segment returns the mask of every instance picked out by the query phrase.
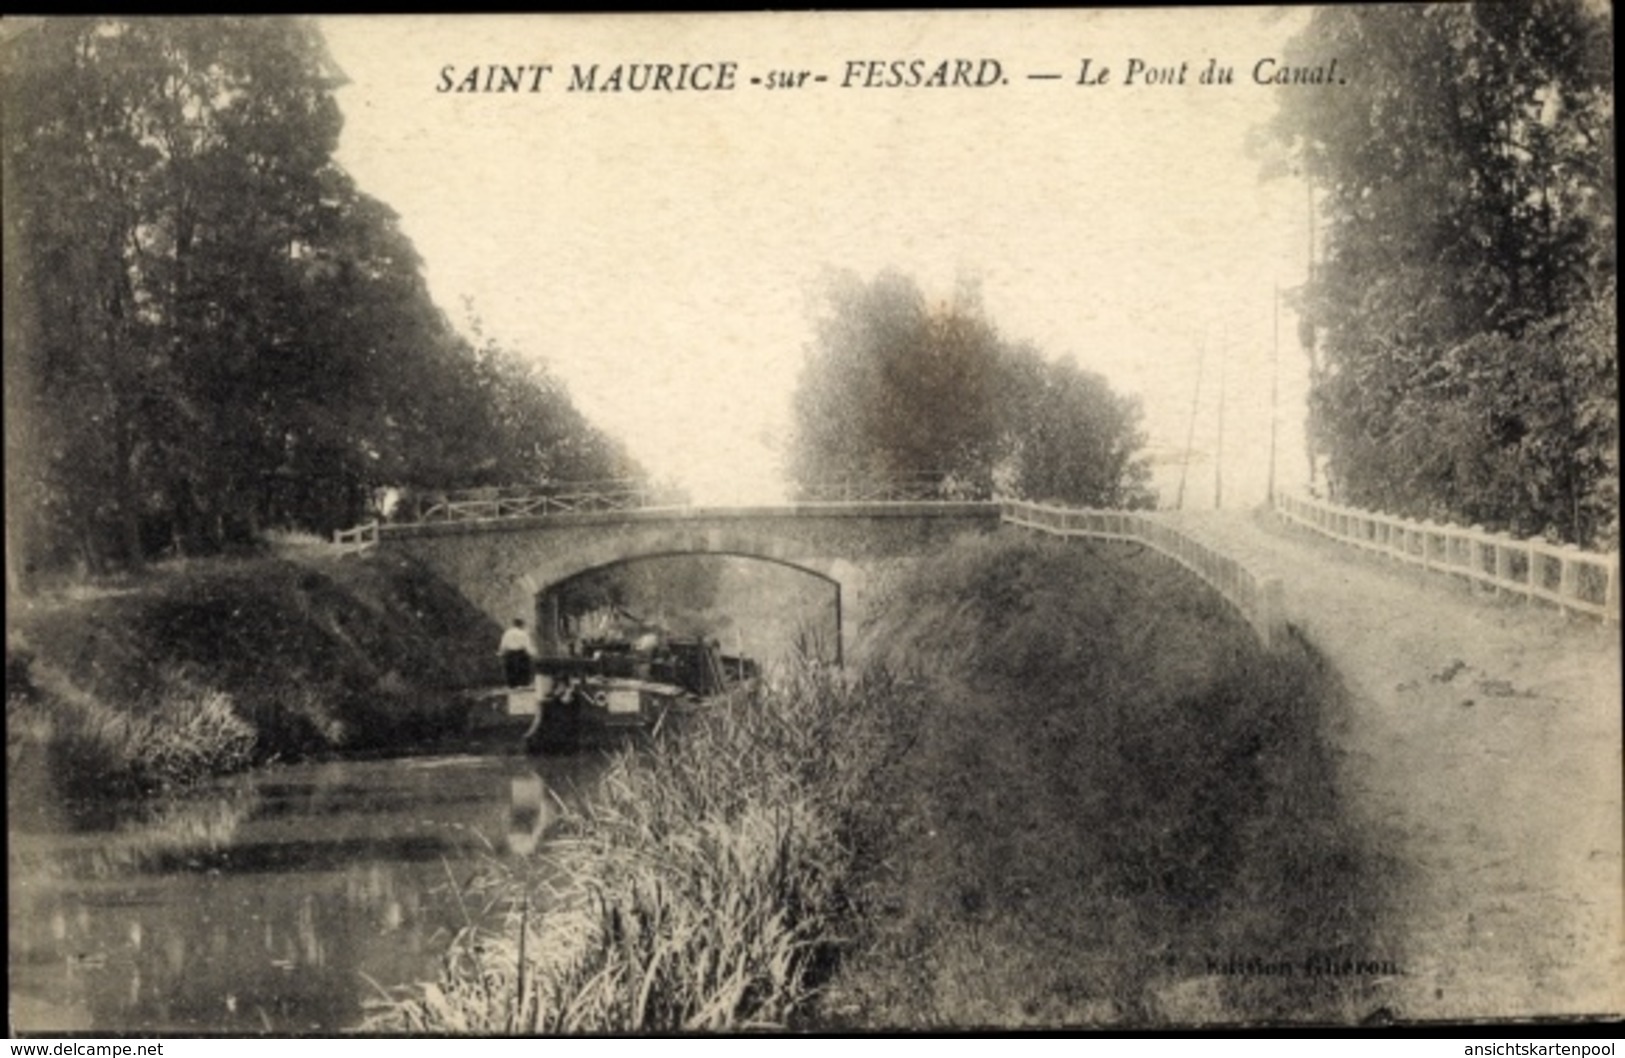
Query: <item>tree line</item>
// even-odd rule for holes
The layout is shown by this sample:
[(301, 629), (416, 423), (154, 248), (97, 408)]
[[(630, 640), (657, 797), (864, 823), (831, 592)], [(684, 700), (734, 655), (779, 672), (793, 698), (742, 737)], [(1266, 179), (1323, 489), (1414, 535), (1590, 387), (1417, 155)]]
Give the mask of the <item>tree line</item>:
[(140, 564), (159, 555), (209, 553), (253, 542), (269, 527), (326, 532), (361, 519), (381, 486), (435, 488), (626, 476), (637, 471), (621, 446), (588, 423), (546, 369), (490, 341), (462, 337), (428, 295), (419, 259), (389, 207), (364, 193), (333, 159), (342, 121), (333, 93), (344, 81), (315, 26), (305, 19), (84, 18), (14, 21), (4, 41), (5, 382), (8, 576), (27, 564), (101, 571)]
[(1611, 9), (1581, 0), (1533, 0), (1529, 2), (1317, 8), (1282, 62), (1311, 63), (1332, 55), (1349, 71), (1344, 85), (1284, 93), (1268, 137), (1286, 148), (1294, 168), (1312, 182), (1320, 249), (1300, 305), (1312, 358), (1311, 437), (1340, 499), (1358, 505), (1610, 548), (1618, 543), (1618, 400)]
[(948, 300), (932, 304), (911, 278), (888, 270), (868, 282), (848, 272), (830, 280), (823, 317), (793, 397), (794, 437), (788, 474), (806, 491), (826, 482), (919, 481), (945, 498), (986, 498), (995, 494), (1083, 506), (1140, 507), (1153, 504), (1138, 400), (1115, 393), (1104, 378), (1069, 359), (1050, 360), (1032, 345), (1005, 339), (987, 317), (974, 287), (965, 284)]

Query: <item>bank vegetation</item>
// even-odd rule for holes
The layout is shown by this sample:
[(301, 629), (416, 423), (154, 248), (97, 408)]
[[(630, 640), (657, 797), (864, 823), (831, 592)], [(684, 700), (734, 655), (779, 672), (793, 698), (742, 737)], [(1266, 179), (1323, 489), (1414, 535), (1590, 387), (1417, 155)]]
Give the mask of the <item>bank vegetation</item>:
[(6, 672), (7, 771), (40, 779), (43, 795), (84, 803), (172, 790), (256, 764), (334, 752), (405, 751), (461, 725), (466, 709), (454, 693), (460, 688), (492, 682), (497, 625), (422, 567), (399, 557), (318, 555), (192, 560), (30, 601), (7, 617)]
[[(558, 824), (542, 858), (498, 861), (471, 887), (469, 905), (487, 909), (451, 947), (440, 978), (379, 1000), (367, 1030), (465, 1034), (974, 1026), (1153, 1025), (1295, 1019), (1350, 1021), (1370, 1013), (1376, 980), (1307, 971), (1382, 951), (1374, 908), (1383, 871), (1341, 812), (1318, 730), (1339, 704), (1336, 682), (1301, 644), (1268, 655), (1207, 590), (1130, 548), (1096, 548), (999, 536), (966, 541), (893, 583), (867, 636), (864, 667), (844, 675), (809, 662), (770, 685), (717, 702), (614, 761), (606, 780)], [(1268, 976), (1224, 971), (1254, 958), (1300, 971)]]

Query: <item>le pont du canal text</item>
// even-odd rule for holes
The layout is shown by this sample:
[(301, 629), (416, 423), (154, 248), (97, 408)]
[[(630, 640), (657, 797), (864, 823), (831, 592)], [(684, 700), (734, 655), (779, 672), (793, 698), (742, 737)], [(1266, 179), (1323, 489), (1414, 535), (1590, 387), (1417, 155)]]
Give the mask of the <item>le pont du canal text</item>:
[(737, 61), (601, 63), (444, 64), (433, 88), (441, 94), (491, 94), (563, 92), (603, 93), (728, 92), (742, 89), (805, 90), (821, 86), (850, 89), (990, 88), (1020, 82), (1050, 82), (1092, 88), (1101, 87), (1144, 88), (1249, 84), (1265, 86), (1332, 85), (1347, 83), (1335, 57), (1312, 65), (1292, 65), (1270, 56), (1235, 65), (1215, 59), (1166, 61), (1132, 57), (1108, 63), (1086, 57), (1067, 67), (1019, 69), (996, 58), (896, 59), (853, 59), (825, 69), (787, 68), (747, 70)]

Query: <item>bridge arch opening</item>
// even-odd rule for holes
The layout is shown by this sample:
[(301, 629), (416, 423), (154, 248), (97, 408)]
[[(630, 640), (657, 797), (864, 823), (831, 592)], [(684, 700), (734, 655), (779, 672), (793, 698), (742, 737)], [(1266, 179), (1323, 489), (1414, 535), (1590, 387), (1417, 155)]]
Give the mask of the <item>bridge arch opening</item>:
[(794, 647), (808, 643), (832, 653), (837, 664), (844, 663), (845, 605), (850, 586), (842, 583), (856, 573), (849, 563), (835, 563), (839, 570), (742, 549), (690, 550), (668, 547), (596, 562), (531, 580), (538, 638), (545, 650), (567, 650), (569, 643), (589, 638), (615, 625), (655, 628), (677, 637), (716, 639), (727, 652), (748, 656), (765, 665), (786, 656)]

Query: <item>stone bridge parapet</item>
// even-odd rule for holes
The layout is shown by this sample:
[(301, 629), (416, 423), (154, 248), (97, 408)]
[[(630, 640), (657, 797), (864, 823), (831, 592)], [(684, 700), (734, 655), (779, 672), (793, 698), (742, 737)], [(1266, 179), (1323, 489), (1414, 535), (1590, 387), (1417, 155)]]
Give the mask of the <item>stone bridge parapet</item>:
[(666, 507), (435, 522), (383, 523), (375, 529), (378, 547), (412, 555), (458, 587), (477, 606), (501, 624), (536, 611), (538, 598), (549, 589), (587, 571), (639, 559), (678, 554), (729, 555), (780, 563), (832, 582), (843, 642), (848, 640), (863, 610), (868, 581), (877, 565), (927, 556), (961, 533), (994, 531), (1001, 522), (998, 503), (926, 501), (805, 503), (746, 507)]

